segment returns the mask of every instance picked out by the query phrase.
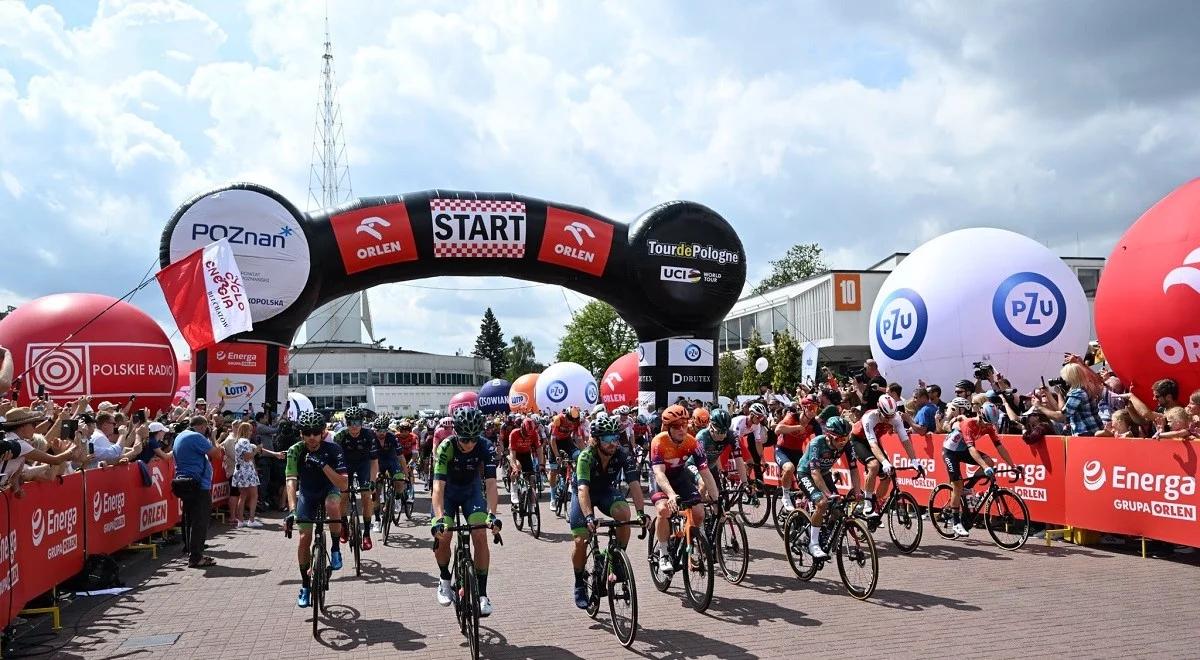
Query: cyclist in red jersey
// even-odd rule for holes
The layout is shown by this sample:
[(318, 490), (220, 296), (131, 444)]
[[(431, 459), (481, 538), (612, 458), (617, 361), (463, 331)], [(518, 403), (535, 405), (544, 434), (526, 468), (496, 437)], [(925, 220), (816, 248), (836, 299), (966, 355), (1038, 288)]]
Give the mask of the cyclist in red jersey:
[(774, 459), (781, 472), (780, 482), (782, 494), (782, 503), (785, 511), (790, 512), (795, 508), (793, 495), (796, 467), (803, 456), (809, 440), (824, 431), (816, 417), (818, 410), (816, 401), (806, 397), (801, 402), (799, 411), (791, 410), (786, 414), (780, 423), (775, 426), (776, 440), (774, 451)]
[[(540, 476), (538, 472), (536, 458), (541, 450), (541, 443), (537, 422), (532, 419), (525, 419), (519, 428), (512, 430), (509, 435), (508, 440), (510, 471), (514, 479), (518, 474), (518, 469), (526, 475), (536, 492), (540, 493)], [(513, 505), (517, 504), (517, 493), (515, 487), (510, 490), (510, 498)]]
[(667, 575), (673, 571), (672, 563), (666, 552), (667, 541), (670, 533), (670, 516), (683, 508), (691, 508), (692, 523), (702, 528), (704, 517), (704, 509), (696, 482), (687, 466), (690, 457), (703, 480), (707, 497), (710, 501), (716, 498), (718, 490), (707, 463), (707, 457), (702, 446), (695, 437), (686, 431), (690, 415), (684, 406), (672, 405), (662, 412), (663, 431), (651, 441), (650, 462), (653, 470), (652, 497), (657, 513), (655, 528), (656, 546), (660, 571)]
[(560, 474), (566, 470), (566, 466), (561, 464), (560, 454), (565, 454), (569, 460), (573, 460), (582, 445), (582, 422), (579, 407), (573, 406), (567, 410), (555, 416), (550, 425), (550, 433), (551, 453), (550, 460), (551, 476), (550, 480), (551, 492), (551, 504), (555, 501), (554, 489)]

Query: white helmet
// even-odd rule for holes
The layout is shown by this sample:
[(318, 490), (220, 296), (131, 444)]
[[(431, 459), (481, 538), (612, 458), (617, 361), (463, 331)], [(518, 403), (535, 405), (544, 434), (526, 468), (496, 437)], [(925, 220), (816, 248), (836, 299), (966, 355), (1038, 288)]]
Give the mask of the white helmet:
[(768, 417), (768, 412), (765, 406), (761, 403), (753, 403), (749, 408), (749, 415), (756, 415), (764, 418)]
[(889, 394), (884, 394), (878, 399), (877, 406), (877, 410), (885, 417), (889, 418), (893, 416), (897, 413), (899, 405), (895, 398)]

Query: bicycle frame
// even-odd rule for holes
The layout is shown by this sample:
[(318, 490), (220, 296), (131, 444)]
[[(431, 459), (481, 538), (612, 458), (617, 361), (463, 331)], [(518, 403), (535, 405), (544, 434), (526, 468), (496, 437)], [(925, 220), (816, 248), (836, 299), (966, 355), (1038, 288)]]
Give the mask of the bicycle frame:
[[(1011, 474), (1010, 483), (1016, 483), (1023, 474), (1023, 470), (1019, 468), (1004, 468), (1006, 469), (994, 470), (993, 476), (989, 477), (981, 470), (964, 480), (960, 497), (960, 504), (963, 515), (962, 521), (965, 528), (970, 529), (975, 519), (980, 516), (996, 493), (1000, 488), (996, 483), (995, 475), (1004, 474)], [(966, 497), (980, 481), (988, 481), (988, 487), (974, 507), (970, 507)], [(971, 518), (965, 517), (968, 512)]]

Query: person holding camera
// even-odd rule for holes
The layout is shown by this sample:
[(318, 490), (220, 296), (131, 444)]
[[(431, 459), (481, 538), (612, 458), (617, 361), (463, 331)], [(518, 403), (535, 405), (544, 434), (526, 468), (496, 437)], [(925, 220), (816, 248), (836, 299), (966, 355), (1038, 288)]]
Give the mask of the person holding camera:
[(876, 408), (879, 397), (887, 393), (888, 384), (885, 378), (881, 375), (877, 363), (874, 359), (867, 359), (864, 363), (863, 368), (852, 376), (854, 387), (861, 399), (863, 410), (867, 411)]
[(4, 432), (4, 438), (0, 442), (0, 490), (11, 488), (16, 496), (22, 496), (21, 483), (26, 461), (35, 461), (51, 465), (60, 465), (71, 459), (77, 448), (72, 444), (66, 445), (66, 450), (56, 454), (51, 454), (35, 448), (32, 443), (39, 424), (45, 421), (45, 416), (27, 407), (18, 407), (7, 410), (0, 426)]
[[(1037, 405), (1036, 409), (1052, 420), (1064, 422), (1071, 436), (1094, 436), (1104, 428), (1097, 410), (1093, 393), (1089, 391), (1091, 383), (1088, 375), (1096, 375), (1079, 361), (1069, 361), (1060, 370), (1060, 379), (1050, 381), (1050, 393), (1055, 401), (1055, 406)], [(1069, 386), (1065, 399), (1061, 394), (1060, 388), (1064, 385)]]

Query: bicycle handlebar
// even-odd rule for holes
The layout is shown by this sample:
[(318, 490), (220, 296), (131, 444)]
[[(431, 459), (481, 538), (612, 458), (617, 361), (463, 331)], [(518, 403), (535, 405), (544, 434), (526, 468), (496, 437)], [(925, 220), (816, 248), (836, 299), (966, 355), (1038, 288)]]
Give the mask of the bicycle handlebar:
[(894, 472), (907, 471), (913, 471), (917, 473), (916, 478), (921, 479), (926, 476), (926, 472), (923, 466), (918, 464), (902, 467), (895, 467)]

